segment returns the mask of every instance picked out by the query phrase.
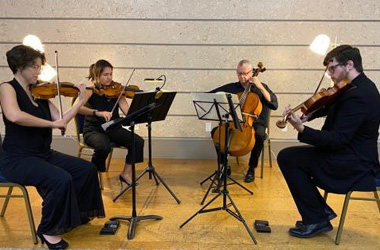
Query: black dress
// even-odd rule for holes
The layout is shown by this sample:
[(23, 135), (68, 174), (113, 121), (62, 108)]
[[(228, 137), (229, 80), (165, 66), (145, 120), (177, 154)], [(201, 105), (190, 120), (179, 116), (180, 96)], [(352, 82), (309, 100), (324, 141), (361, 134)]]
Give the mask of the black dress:
[[(51, 149), (50, 145), (52, 141), (52, 130), (48, 128), (27, 127), (18, 125), (9, 121), (3, 114), (3, 118), (6, 128), (6, 133), (3, 145), (3, 150), (0, 155), (0, 174), (10, 181), (25, 185), (35, 186), (43, 200), (42, 205), (42, 216), (38, 231), (47, 235), (60, 235), (67, 232), (91, 218), (105, 216), (102, 198), (99, 186), (97, 172), (95, 166), (91, 163), (82, 159), (60, 153)], [(18, 104), (21, 110), (34, 116), (51, 121), (51, 116), (47, 100), (36, 100), (37, 106), (31, 102), (29, 98), (19, 83), (14, 78), (9, 84), (15, 89), (17, 97)]]

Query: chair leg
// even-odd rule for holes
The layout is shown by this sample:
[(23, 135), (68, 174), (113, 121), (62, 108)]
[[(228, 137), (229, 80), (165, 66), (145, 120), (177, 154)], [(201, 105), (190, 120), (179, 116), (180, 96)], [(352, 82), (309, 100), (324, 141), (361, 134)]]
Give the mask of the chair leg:
[(99, 181), (99, 185), (101, 190), (104, 190), (103, 179), (102, 173), (103, 174), (102, 172), (98, 172)]
[(1, 213), (1, 217), (4, 217), (10, 198), (11, 193), (12, 195), (13, 187), (9, 187), (7, 194), (7, 198), (6, 196), (2, 209)]
[(272, 156), (271, 143), (269, 138), (267, 141), (268, 147), (268, 151), (270, 166), (271, 169), (272, 167)]
[(236, 158), (236, 162), (239, 166), (240, 165), (239, 161), (239, 157), (237, 155)]
[(324, 193), (323, 197), (326, 202), (328, 197), (328, 192), (324, 191)]
[(261, 153), (261, 165), (260, 174), (260, 178), (263, 179), (264, 162), (264, 151), (265, 153), (264, 147)]
[(375, 197), (379, 212), (380, 212), (380, 199), (378, 193), (378, 191), (374, 191), (374, 197)]
[(107, 160), (106, 171), (107, 173), (109, 170), (109, 169), (111, 162), (113, 152), (113, 148), (112, 147)]
[(81, 158), (83, 147), (79, 147), (77, 155), (78, 158)]
[(342, 209), (342, 213), (340, 219), (337, 233), (335, 243), (337, 245), (341, 244), (340, 243), (344, 224), (349, 202), (352, 191), (351, 191), (347, 193), (345, 197), (344, 204)]
[(27, 190), (25, 187), (20, 187), (20, 188), (23, 193), (27, 214), (29, 221), (31, 231), (34, 244), (38, 244), (38, 241), (36, 233), (35, 225), (31, 208), (29, 197)]

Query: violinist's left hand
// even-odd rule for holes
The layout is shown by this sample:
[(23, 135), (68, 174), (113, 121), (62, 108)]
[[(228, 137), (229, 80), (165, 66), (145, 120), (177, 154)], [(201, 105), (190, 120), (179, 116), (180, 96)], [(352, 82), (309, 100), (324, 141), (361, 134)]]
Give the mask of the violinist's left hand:
[(78, 84), (74, 84), (79, 90), (78, 97), (78, 101), (79, 101), (83, 102), (86, 96), (85, 95), (86, 92), (90, 92), (90, 90), (86, 89), (87, 85), (88, 84), (82, 83)]
[(290, 106), (286, 106), (284, 112), (283, 111), (284, 116), (288, 116), (289, 118), (288, 120), (291, 125), (299, 132), (302, 133), (304, 129), (303, 121), (301, 117), (293, 112)]

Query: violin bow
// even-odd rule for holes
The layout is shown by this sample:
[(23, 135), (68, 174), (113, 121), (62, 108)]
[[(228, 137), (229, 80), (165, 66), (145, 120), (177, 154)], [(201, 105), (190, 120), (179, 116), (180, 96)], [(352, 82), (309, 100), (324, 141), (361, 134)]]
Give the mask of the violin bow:
[(328, 67), (327, 65), (321, 79), (320, 80), (318, 85), (314, 93), (315, 95), (317, 93), (321, 85), (326, 73), (328, 69)]
[[(60, 90), (59, 70), (58, 63), (58, 51), (55, 51), (55, 57), (56, 75), (57, 93), (59, 102), (59, 106), (60, 118), (63, 119), (63, 113), (62, 102)], [(63, 136), (65, 135), (65, 131), (63, 130), (61, 130), (61, 135)]]
[(132, 71), (126, 84), (123, 89), (119, 95), (119, 96), (113, 107), (111, 111), (111, 115), (112, 114), (118, 103), (126, 88), (128, 86), (131, 79), (135, 71), (135, 69), (132, 70), (134, 71)]

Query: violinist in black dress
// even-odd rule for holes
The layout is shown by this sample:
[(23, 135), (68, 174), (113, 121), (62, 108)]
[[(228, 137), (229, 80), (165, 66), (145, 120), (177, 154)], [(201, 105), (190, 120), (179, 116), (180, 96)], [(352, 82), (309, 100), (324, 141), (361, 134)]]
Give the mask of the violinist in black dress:
[(68, 243), (59, 236), (96, 217), (101, 217), (105, 216), (96, 168), (93, 164), (84, 160), (55, 151), (51, 149), (52, 135), (52, 129), (65, 130), (68, 122), (73, 118), (80, 106), (84, 104), (83, 92), (85, 91), (85, 85), (78, 86), (80, 90), (78, 103), (66, 112), (61, 118), (58, 110), (51, 101), (35, 99), (31, 96), (30, 85), (36, 83), (41, 70), (41, 66), (46, 62), (44, 54), (27, 46), (19, 45), (8, 51), (6, 55), (9, 66), (14, 75), (14, 80), (0, 84), (0, 101), (3, 113), (3, 118), (5, 125), (5, 136), (3, 144), (3, 150), (0, 156), (0, 174), (10, 181), (24, 185), (35, 186), (43, 200), (42, 207), (42, 217), (37, 231), (42, 243), (47, 243), (49, 249), (64, 249), (68, 247)]
[[(132, 133), (128, 130), (120, 126), (104, 131), (101, 126), (104, 123), (119, 118), (119, 108), (125, 115), (128, 113), (129, 105), (124, 95), (119, 98), (110, 98), (101, 93), (101, 89), (112, 84), (113, 84), (113, 67), (107, 60), (99, 60), (90, 66), (88, 79), (100, 90), (97, 92), (86, 94), (86, 104), (79, 109), (79, 113), (85, 115), (84, 129), (83, 134), (85, 143), (95, 149), (94, 150), (92, 161), (100, 172), (106, 171), (106, 161), (111, 149), (111, 142), (118, 146), (126, 147), (127, 149), (131, 147), (131, 139)], [(125, 159), (125, 164), (121, 174), (119, 176), (120, 184), (124, 183), (131, 185), (131, 173), (132, 155), (128, 152)], [(143, 152), (144, 142), (143, 138), (134, 133), (135, 145), (135, 163), (143, 162)]]
[[(340, 45), (326, 55), (323, 64), (327, 67), (327, 71), (334, 83), (339, 83), (347, 80), (352, 86), (336, 99), (334, 103), (319, 110), (306, 117), (301, 117), (293, 113), (289, 107), (285, 108), (284, 115), (289, 117), (289, 121), (298, 132), (299, 141), (310, 145), (305, 146), (291, 147), (284, 149), (278, 154), (278, 163), (287, 183), (302, 219), (296, 223), (296, 227), (289, 228), (289, 234), (295, 237), (309, 238), (319, 233), (331, 231), (332, 227), (330, 220), (337, 216), (327, 204), (319, 192), (317, 186), (329, 192), (344, 194), (351, 190), (360, 191), (375, 191), (375, 182), (374, 177), (380, 173), (377, 142), (379, 134), (380, 114), (380, 96), (375, 84), (363, 73), (362, 60), (359, 49), (346, 45)], [(327, 117), (321, 130), (315, 129), (305, 126), (302, 122), (323, 116)]]

